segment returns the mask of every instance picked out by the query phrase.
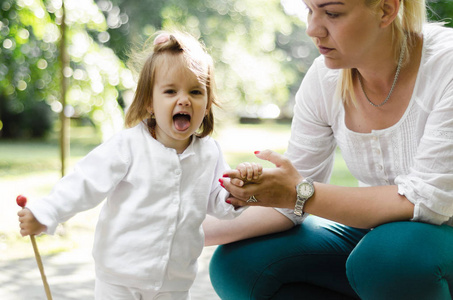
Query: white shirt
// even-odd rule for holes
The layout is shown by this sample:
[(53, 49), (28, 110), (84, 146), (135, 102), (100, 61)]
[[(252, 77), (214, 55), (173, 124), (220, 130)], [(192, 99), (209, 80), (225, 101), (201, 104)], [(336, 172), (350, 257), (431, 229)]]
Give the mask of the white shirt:
[(334, 96), (340, 70), (329, 69), (325, 66), (323, 56), (317, 58), (305, 77), (297, 94), (290, 143), (286, 154), (303, 176), (309, 176), (319, 182), (329, 182), (334, 160), (334, 150), (338, 146), (349, 169), (353, 176), (358, 179), (361, 186), (398, 185), (398, 192), (415, 205), (413, 220), (435, 224), (447, 223), (453, 225), (453, 45), (453, 29), (431, 25), (426, 25), (423, 32), (424, 41), (421, 62), (412, 97), (405, 113), (395, 125), (382, 130), (374, 130), (370, 133), (359, 133), (349, 130), (345, 124), (345, 111), (342, 101)]
[(201, 225), (207, 212), (219, 218), (231, 218), (237, 216), (242, 210), (235, 211), (233, 206), (224, 202), (228, 194), (219, 184), (218, 179), (228, 167), (216, 141), (209, 137), (200, 139), (194, 137), (188, 148), (179, 156), (173, 148), (167, 148), (152, 138), (144, 124), (140, 124), (135, 127), (121, 132), (92, 151), (76, 165), (74, 172), (61, 179), (48, 196), (32, 202), (27, 206), (41, 223), (47, 226), (48, 233), (53, 233), (58, 223), (64, 222), (77, 213), (94, 207), (107, 198), (100, 214), (96, 230), (93, 252), (98, 279), (110, 283), (145, 289), (184, 291), (189, 289), (197, 273), (197, 260), (204, 246), (204, 236)]

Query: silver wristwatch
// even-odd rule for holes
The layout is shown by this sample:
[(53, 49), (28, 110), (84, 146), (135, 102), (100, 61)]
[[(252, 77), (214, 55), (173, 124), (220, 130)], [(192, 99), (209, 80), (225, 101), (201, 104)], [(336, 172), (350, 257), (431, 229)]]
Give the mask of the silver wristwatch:
[(314, 193), (314, 188), (313, 181), (311, 178), (307, 177), (301, 182), (296, 186), (297, 197), (296, 204), (294, 210), (294, 214), (297, 216), (302, 216), (303, 214), (303, 208), (305, 203)]

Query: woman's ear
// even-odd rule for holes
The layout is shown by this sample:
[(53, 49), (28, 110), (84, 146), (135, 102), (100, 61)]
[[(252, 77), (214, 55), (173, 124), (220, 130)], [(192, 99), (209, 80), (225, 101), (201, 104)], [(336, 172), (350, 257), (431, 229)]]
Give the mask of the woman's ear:
[(380, 10), (381, 8), (381, 27), (384, 28), (392, 24), (393, 22), (396, 18), (398, 14), (400, 7), (400, 1), (402, 0), (382, 0), (381, 3)]

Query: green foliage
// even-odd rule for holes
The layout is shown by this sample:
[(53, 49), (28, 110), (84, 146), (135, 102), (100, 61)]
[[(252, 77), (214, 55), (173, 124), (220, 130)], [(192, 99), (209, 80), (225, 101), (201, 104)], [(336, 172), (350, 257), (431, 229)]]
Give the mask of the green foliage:
[[(49, 107), (45, 100), (50, 97), (56, 97), (58, 92), (58, 86), (52, 78), (59, 68), (56, 57), (56, 46), (48, 41), (49, 36), (43, 23), (50, 20), (45, 18), (43, 6), (37, 5), (27, 8), (23, 7), (20, 1), (7, 0), (1, 4), (0, 13), (0, 68), (0, 126), (2, 137), (41, 136), (52, 126), (52, 116), (49, 112)], [(40, 122), (36, 122), (36, 116), (40, 117)]]
[(430, 20), (446, 22), (446, 26), (451, 27), (453, 27), (452, 16), (453, 18), (453, 1), (449, 0), (428, 0), (428, 4), (430, 8), (429, 15)]
[(256, 106), (272, 103), (282, 107), (286, 105), (292, 108), (293, 103), (289, 101), (295, 93), (305, 72), (316, 54), (313, 44), (304, 33), (304, 23), (294, 16), (287, 16), (279, 0), (260, 1), (256, 0), (231, 0), (227, 1), (211, 0), (169, 0), (165, 1), (149, 0), (145, 2), (116, 0), (96, 0), (108, 19), (115, 14), (118, 19), (130, 20), (122, 25), (118, 20), (108, 31), (112, 39), (112, 43), (108, 43), (119, 57), (127, 59), (125, 46), (141, 42), (154, 34), (156, 30), (163, 28), (178, 28), (187, 31), (203, 40), (216, 62), (216, 77), (220, 95), (226, 111), (244, 112), (244, 105), (252, 110)]
[[(64, 0), (66, 11), (67, 37), (67, 48), (71, 63), (63, 73), (69, 80), (66, 113), (75, 118), (89, 118), (106, 136), (122, 127), (123, 110), (131, 100), (135, 83), (130, 72), (125, 66), (128, 50), (133, 45), (141, 44), (158, 30), (175, 27), (187, 31), (203, 40), (216, 62), (216, 76), (219, 93), (225, 112), (254, 115), (259, 107), (269, 104), (275, 104), (291, 113), (293, 97), (306, 71), (317, 53), (312, 42), (304, 33), (305, 24), (295, 16), (286, 14), (282, 4), (290, 0), (185, 0), (150, 0), (144, 1), (122, 0)], [(61, 69), (59, 59), (60, 26), (62, 14), (62, 0), (3, 0), (0, 5), (0, 137), (17, 137), (44, 136), (52, 126), (62, 108), (60, 102)], [(448, 21), (453, 14), (453, 0), (427, 0), (431, 8), (430, 19)]]
[[(0, 134), (4, 137), (39, 137), (44, 135), (51, 127), (59, 112), (63, 109), (60, 103), (61, 68), (59, 58), (60, 25), (62, 13), (61, 2), (36, 0), (7, 1), (2, 3), (0, 13), (0, 55)], [(107, 134), (122, 127), (122, 108), (118, 105), (119, 91), (133, 88), (134, 84), (131, 73), (126, 69), (124, 64), (111, 49), (102, 44), (102, 34), (107, 30), (107, 24), (103, 14), (92, 0), (66, 0), (67, 49), (71, 62), (70, 67), (64, 70), (64, 76), (69, 78), (69, 86), (66, 96), (68, 105), (65, 109), (65, 114), (76, 118), (87, 117)]]

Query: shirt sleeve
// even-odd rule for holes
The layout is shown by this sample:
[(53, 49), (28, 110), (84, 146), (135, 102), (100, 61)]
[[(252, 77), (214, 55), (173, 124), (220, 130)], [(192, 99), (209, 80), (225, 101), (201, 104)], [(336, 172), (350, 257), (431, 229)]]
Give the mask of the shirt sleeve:
[[(300, 88), (296, 96), (296, 101), (294, 109), (294, 115), (291, 128), (291, 136), (285, 156), (290, 159), (292, 163), (301, 175), (305, 177), (311, 177), (314, 181), (328, 183), (332, 174), (336, 144), (332, 129), (328, 109), (332, 112), (335, 100), (334, 96), (336, 83), (334, 82), (336, 76), (327, 76), (326, 72), (319, 71), (325, 69), (323, 60), (318, 58), (314, 63), (305, 76)], [(297, 217), (292, 209), (288, 209), (274, 208), (284, 215), (296, 225), (301, 224), (308, 214), (304, 214)]]
[(397, 176), (395, 182), (398, 186), (398, 193), (404, 196), (415, 205), (414, 212), (413, 221), (425, 222), (439, 225), (447, 222), (453, 217), (453, 122), (453, 79), (440, 94), (440, 101), (436, 101), (428, 117), (425, 128), (416, 153), (413, 164), (408, 174)]
[(217, 164), (215, 170), (215, 174), (209, 199), (208, 203), (207, 212), (208, 214), (220, 219), (232, 219), (240, 215), (247, 207), (240, 207), (235, 209), (232, 205), (225, 202), (229, 195), (229, 192), (228, 192), (218, 184), (218, 179), (221, 178), (225, 171), (231, 169), (225, 160), (220, 147), (216, 140), (215, 143), (216, 149), (218, 152), (218, 157)]
[(281, 208), (273, 208), (277, 211), (282, 214), (294, 223), (294, 225), (300, 225), (305, 219), (309, 214), (305, 213), (302, 214), (302, 216), (298, 216), (294, 214), (294, 210), (293, 209)]
[(47, 227), (46, 232), (50, 234), (54, 233), (58, 224), (67, 220), (79, 212), (87, 210), (96, 206), (103, 201), (121, 179), (123, 178), (127, 171), (129, 162), (129, 158), (124, 144), (118, 135), (110, 140), (94, 149), (76, 165), (74, 171), (61, 179), (56, 184), (49, 195), (35, 201), (31, 201), (27, 206), (39, 222)]
[(291, 136), (285, 156), (290, 159), (292, 163), (301, 175), (305, 177), (311, 177), (314, 181), (327, 183), (329, 182), (333, 167), (336, 144), (329, 118), (329, 114), (327, 108), (332, 109), (331, 104), (333, 101), (334, 91), (332, 91), (332, 84), (326, 84), (326, 78), (318, 70), (323, 63), (318, 58), (307, 73), (296, 96), (296, 101), (294, 109), (294, 115), (291, 128)]

